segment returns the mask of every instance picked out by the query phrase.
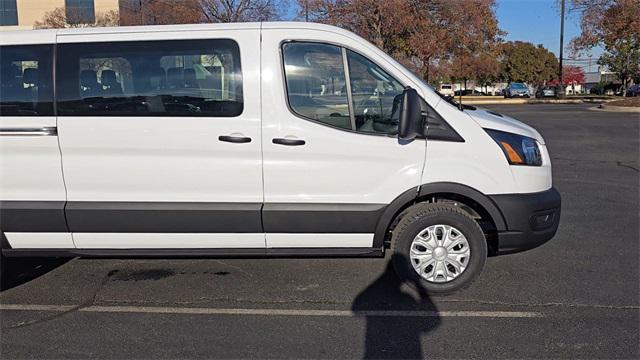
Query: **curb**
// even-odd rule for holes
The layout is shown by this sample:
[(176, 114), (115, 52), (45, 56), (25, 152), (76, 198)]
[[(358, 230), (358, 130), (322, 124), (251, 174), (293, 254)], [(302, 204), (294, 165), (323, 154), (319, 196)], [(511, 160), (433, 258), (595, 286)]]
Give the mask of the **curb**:
[(589, 109), (603, 111), (615, 112), (632, 113), (640, 113), (640, 107), (615, 106), (600, 104), (602, 105), (595, 107)]
[(496, 104), (580, 104), (587, 103), (600, 104), (615, 100), (616, 99), (546, 99), (492, 99), (469, 99), (465, 100), (464, 97), (462, 103), (471, 105)]

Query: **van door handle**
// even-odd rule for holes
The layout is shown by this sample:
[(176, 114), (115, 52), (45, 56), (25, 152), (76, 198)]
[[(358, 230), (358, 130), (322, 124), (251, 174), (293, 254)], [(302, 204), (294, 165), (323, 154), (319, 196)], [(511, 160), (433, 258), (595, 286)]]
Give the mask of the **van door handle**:
[(275, 138), (271, 141), (275, 144), (283, 145), (288, 146), (299, 146), (304, 145), (306, 144), (305, 140), (295, 139), (279, 138)]
[(219, 141), (225, 142), (236, 143), (248, 143), (252, 141), (251, 137), (239, 136), (228, 135), (218, 136)]

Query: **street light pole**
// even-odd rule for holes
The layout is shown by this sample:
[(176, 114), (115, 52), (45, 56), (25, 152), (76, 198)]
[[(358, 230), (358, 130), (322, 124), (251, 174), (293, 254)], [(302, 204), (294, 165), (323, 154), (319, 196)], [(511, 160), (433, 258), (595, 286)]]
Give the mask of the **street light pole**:
[(308, 0), (305, 0), (305, 21), (308, 22), (309, 22), (309, 5)]
[(564, 35), (564, 29), (565, 7), (565, 0), (561, 0), (561, 11), (560, 34), (560, 38), (559, 61), (558, 77), (559, 81), (558, 86), (556, 93), (558, 98), (564, 98), (565, 94), (565, 91), (563, 83), (563, 51), (564, 43), (563, 45)]

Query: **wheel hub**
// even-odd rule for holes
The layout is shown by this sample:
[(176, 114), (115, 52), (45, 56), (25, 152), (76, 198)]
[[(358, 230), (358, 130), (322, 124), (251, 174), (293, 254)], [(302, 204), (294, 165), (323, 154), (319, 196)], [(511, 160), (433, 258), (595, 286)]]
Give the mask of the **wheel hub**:
[(414, 239), (411, 245), (410, 256), (411, 262), (415, 271), (424, 279), (430, 282), (441, 283), (452, 281), (463, 273), (467, 267), (471, 253), (469, 243), (463, 233), (454, 227), (442, 224), (439, 224), (430, 226), (419, 233)]
[(444, 260), (447, 256), (447, 251), (444, 247), (438, 246), (440, 247), (435, 248), (433, 252), (434, 256), (436, 260)]

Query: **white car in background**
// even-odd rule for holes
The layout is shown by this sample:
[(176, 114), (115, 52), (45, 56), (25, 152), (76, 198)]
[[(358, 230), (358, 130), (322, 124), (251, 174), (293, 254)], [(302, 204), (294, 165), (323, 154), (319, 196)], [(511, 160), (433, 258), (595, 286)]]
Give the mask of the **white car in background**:
[(438, 90), (442, 95), (447, 96), (453, 97), (454, 95), (453, 85), (451, 84), (440, 84)]

